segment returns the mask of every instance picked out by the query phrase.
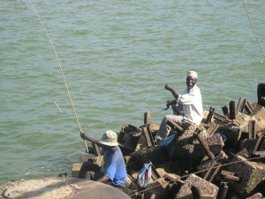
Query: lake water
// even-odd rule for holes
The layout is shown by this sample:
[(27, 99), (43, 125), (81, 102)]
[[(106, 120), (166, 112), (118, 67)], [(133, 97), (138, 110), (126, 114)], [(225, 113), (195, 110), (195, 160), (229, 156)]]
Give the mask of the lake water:
[(257, 99), (256, 94), (257, 83), (264, 82), (265, 66), (264, 59), (255, 37), (259, 39), (262, 48), (265, 49), (265, 5), (263, 0), (245, 1), (254, 30), (254, 34), (251, 28), (242, 1), (225, 0), (221, 1), (179, 1), (167, 0), (143, 1), (100, 0), (96, 1), (52, 0), (13, 1), (1, 0), (0, 15), (0, 156), (0, 183), (15, 179), (48, 176), (56, 176), (60, 172), (70, 172), (71, 163), (78, 161), (85, 150), (83, 142), (79, 135), (79, 128), (69, 100), (56, 56), (44, 29), (34, 11), (39, 15), (58, 54), (80, 124), (84, 129), (99, 139), (105, 130), (110, 129), (118, 132), (124, 124), (129, 123), (136, 126), (143, 125), (144, 113), (149, 110), (152, 114), (152, 121), (159, 123), (165, 114), (171, 111), (162, 111), (166, 100), (173, 98), (163, 87), (167, 83), (178, 91), (184, 89), (186, 72), (191, 69), (196, 70), (199, 75), (198, 83), (203, 95), (204, 110), (208, 110), (211, 106), (221, 113), (221, 107), (228, 104), (230, 100), (238, 100), (240, 96), (254, 103)]

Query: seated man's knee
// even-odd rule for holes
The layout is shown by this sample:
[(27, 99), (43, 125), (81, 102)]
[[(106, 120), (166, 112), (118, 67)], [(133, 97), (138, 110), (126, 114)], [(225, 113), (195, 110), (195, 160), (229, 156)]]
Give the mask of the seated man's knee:
[(172, 116), (170, 115), (166, 115), (164, 118), (164, 120), (165, 122), (170, 121)]

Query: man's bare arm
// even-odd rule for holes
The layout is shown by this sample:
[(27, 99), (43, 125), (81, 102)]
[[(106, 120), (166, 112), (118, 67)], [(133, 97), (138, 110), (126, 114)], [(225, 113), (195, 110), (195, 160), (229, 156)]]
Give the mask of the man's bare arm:
[(166, 83), (164, 89), (165, 87), (165, 89), (170, 91), (174, 98), (177, 100), (179, 96), (175, 91), (173, 88), (172, 88), (167, 84)]

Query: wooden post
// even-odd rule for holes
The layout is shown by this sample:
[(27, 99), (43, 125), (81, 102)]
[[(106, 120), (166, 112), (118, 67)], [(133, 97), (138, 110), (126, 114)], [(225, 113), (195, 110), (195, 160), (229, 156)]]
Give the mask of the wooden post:
[(211, 164), (210, 168), (209, 168), (203, 178), (204, 179), (208, 181), (208, 182), (212, 182), (212, 181), (220, 169), (220, 163), (218, 163), (214, 161), (211, 163)]
[(248, 114), (252, 114), (254, 110), (253, 106), (247, 101), (246, 100), (245, 109), (246, 110)]
[(247, 100), (243, 99), (240, 97), (238, 102), (237, 105), (236, 110), (239, 112), (243, 112), (246, 101)]
[(260, 83), (257, 88), (258, 103), (260, 105), (264, 107), (265, 107), (265, 97), (264, 99), (265, 95), (265, 83)]
[(146, 145), (149, 147), (153, 147), (155, 145), (154, 142), (153, 138), (149, 130), (148, 126), (144, 126), (143, 128), (142, 126), (142, 130), (146, 143)]
[(226, 182), (222, 182), (220, 186), (220, 189), (219, 190), (217, 199), (226, 199), (226, 198), (228, 191), (229, 188)]
[(227, 105), (226, 105), (222, 107), (223, 114), (228, 117), (229, 117), (229, 110)]
[(254, 120), (250, 120), (248, 124), (248, 127), (249, 139), (256, 138), (256, 121)]
[(210, 135), (213, 135), (219, 127), (219, 124), (213, 123), (209, 126), (209, 127), (206, 132)]
[(240, 179), (237, 175), (236, 177), (234, 172), (233, 172), (222, 170), (221, 173), (222, 176), (223, 174), (224, 178), (224, 179), (229, 180), (235, 181), (239, 181)]
[(252, 155), (258, 154), (257, 153), (257, 152), (264, 141), (264, 139), (265, 139), (263, 135), (260, 135), (258, 138), (258, 139), (253, 150)]
[(144, 115), (144, 124), (146, 125), (150, 123), (151, 123), (151, 112), (145, 112)]
[(167, 122), (172, 126), (173, 126), (173, 129), (177, 130), (179, 132), (183, 132), (184, 130), (182, 126), (179, 126), (181, 125), (172, 120), (171, 120)]
[(214, 108), (210, 107), (209, 112), (206, 119), (206, 124), (210, 123), (214, 114), (215, 110)]
[(230, 101), (229, 105), (230, 115), (230, 119), (232, 120), (236, 119), (236, 112), (235, 101)]
[(214, 161), (215, 160), (215, 156), (211, 150), (210, 149), (207, 143), (203, 140), (199, 134), (200, 130), (198, 129), (196, 129), (194, 133), (194, 134), (199, 141), (200, 143), (203, 147), (207, 155), (210, 159)]
[(223, 122), (223, 123), (228, 121), (228, 118), (227, 117), (217, 113), (214, 113), (214, 116), (213, 116), (215, 120), (220, 121), (218, 122)]

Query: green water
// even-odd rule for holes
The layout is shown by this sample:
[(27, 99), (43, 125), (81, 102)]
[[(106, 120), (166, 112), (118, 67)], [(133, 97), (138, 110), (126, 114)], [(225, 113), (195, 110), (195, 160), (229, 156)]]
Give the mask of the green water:
[(70, 171), (71, 164), (79, 160), (80, 155), (84, 153), (84, 146), (79, 134), (79, 129), (68, 98), (59, 66), (48, 38), (38, 19), (31, 8), (33, 6), (45, 25), (60, 59), (81, 126), (98, 139), (107, 128), (119, 131), (122, 125), (128, 123), (138, 126), (143, 124), (144, 112), (151, 111), (153, 122), (160, 122), (164, 115), (170, 113), (162, 111), (165, 100), (170, 99), (170, 94), (162, 88), (167, 83), (178, 91), (184, 87), (186, 70), (193, 69), (199, 72), (198, 84), (202, 91), (205, 111), (211, 106), (219, 110), (231, 100), (238, 100), (240, 96), (252, 102), (256, 102), (256, 91), (257, 83), (264, 82), (265, 64), (255, 37), (259, 37), (261, 48), (265, 49), (265, 3), (261, 0), (252, 1), (245, 0), (255, 31), (255, 36), (250, 27), (242, 2), (229, 0), (219, 1), (175, 1), (171, 0), (141, 1), (102, 0), (94, 1), (52, 0), (16, 1), (1, 0), (0, 15), (0, 156), (0, 183), (15, 179), (48, 176), (55, 176), (60, 172)]

